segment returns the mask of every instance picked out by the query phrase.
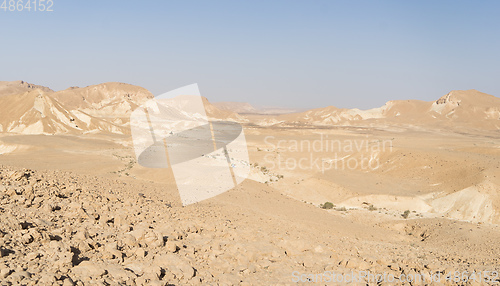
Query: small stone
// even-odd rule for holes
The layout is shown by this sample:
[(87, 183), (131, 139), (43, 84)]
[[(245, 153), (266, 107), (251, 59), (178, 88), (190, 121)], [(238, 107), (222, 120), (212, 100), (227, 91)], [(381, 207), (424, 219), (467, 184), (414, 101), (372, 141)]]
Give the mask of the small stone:
[(140, 276), (142, 276), (144, 273), (145, 269), (149, 267), (145, 264), (137, 261), (128, 261), (124, 266), (130, 271), (132, 271), (135, 275)]
[(175, 241), (172, 241), (170, 240), (166, 242), (165, 247), (168, 252), (174, 253), (180, 249)]
[(8, 268), (4, 268), (0, 270), (0, 278), (5, 278), (9, 276), (12, 271), (10, 271), (12, 270)]
[(131, 272), (126, 270), (121, 266), (115, 265), (109, 265), (105, 267), (108, 275), (113, 278), (113, 281), (118, 282), (124, 282), (129, 281), (133, 279), (135, 279), (136, 275)]
[(389, 268), (394, 271), (399, 271), (400, 269), (399, 265), (394, 263), (390, 265)]
[(66, 278), (63, 282), (63, 286), (73, 286), (75, 285), (72, 279), (70, 278)]
[(122, 239), (122, 243), (124, 246), (133, 247), (137, 244), (137, 241), (135, 237), (130, 234), (125, 234), (123, 238)]
[(159, 266), (164, 269), (167, 269), (175, 275), (179, 279), (189, 279), (194, 277), (195, 273), (194, 269), (189, 264), (187, 261), (179, 257), (176, 254), (170, 253), (169, 254), (156, 256), (154, 259), (153, 264)]
[(29, 261), (31, 261), (37, 258), (38, 258), (39, 254), (34, 252), (27, 254), (26, 257)]
[(137, 257), (142, 258), (146, 256), (146, 253), (144, 249), (139, 247), (135, 252), (134, 252)]
[(12, 274), (11, 275), (11, 279), (15, 281), (16, 282), (18, 282), (24, 279), (27, 279), (31, 277), (31, 274), (29, 272), (25, 271), (17, 271)]
[(75, 275), (82, 277), (100, 277), (106, 273), (106, 271), (104, 268), (97, 265), (89, 261), (82, 261), (79, 265), (73, 268), (72, 271)]
[(48, 274), (47, 272), (45, 275), (44, 273), (38, 282), (38, 283), (44, 285), (51, 285), (57, 281), (57, 280), (54, 274), (52, 273)]

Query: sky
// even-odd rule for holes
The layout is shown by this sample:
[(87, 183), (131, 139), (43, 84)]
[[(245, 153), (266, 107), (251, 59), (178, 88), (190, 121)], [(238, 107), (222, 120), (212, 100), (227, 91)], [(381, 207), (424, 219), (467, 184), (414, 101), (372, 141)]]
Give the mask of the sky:
[(74, 86), (85, 86), (107, 82), (123, 82), (144, 87), (156, 95), (193, 83), (198, 83), (201, 93), (212, 102), (227, 101), (248, 102), (255, 105), (307, 108), (331, 106), (367, 109), (381, 106), (390, 100), (403, 99), (435, 100), (453, 90), (474, 89), (500, 97), (500, 1), (291, 1), (141, 1), (53, 0), (52, 12), (0, 10), (0, 81), (22, 80), (59, 90)]

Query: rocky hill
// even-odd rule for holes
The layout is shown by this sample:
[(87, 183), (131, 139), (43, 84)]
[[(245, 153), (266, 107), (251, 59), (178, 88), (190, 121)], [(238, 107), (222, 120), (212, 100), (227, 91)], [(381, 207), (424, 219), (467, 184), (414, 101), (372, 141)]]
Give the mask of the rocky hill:
[(453, 91), (435, 101), (428, 102), (416, 100), (396, 100), (387, 102), (384, 106), (368, 110), (350, 109), (343, 109), (332, 106), (310, 110), (299, 113), (288, 114), (261, 119), (257, 124), (266, 126), (273, 125), (302, 125), (325, 126), (361, 125), (365, 126), (382, 125), (403, 125), (448, 127), (459, 128), (463, 126), (477, 129), (496, 130), (500, 129), (500, 98), (473, 90)]
[[(129, 121), (130, 115), (138, 106), (155, 97), (144, 88), (128, 84), (111, 82), (81, 88), (75, 87), (55, 92), (47, 88), (18, 81), (16, 82), (0, 82), (0, 132), (4, 132), (24, 134), (60, 134), (67, 133), (72, 134), (101, 133), (130, 134)], [(220, 110), (214, 106), (204, 97), (203, 101), (208, 117), (217, 120), (245, 121), (242, 117), (232, 111)]]

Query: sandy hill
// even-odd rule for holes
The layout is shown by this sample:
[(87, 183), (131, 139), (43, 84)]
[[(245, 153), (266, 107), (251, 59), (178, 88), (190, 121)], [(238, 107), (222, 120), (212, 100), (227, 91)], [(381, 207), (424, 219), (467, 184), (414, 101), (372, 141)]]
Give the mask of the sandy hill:
[[(2, 109), (0, 116), (0, 132), (5, 132), (27, 134), (93, 133), (106, 133), (129, 134), (129, 118), (132, 111), (145, 102), (154, 97), (151, 93), (144, 88), (128, 84), (112, 82), (89, 86), (81, 88), (75, 87), (55, 92), (48, 88), (26, 83), (21, 81), (15, 82), (0, 82), (0, 105)], [(226, 110), (221, 110), (210, 103), (207, 99), (203, 97), (203, 102), (208, 116), (213, 119), (218, 120), (244, 121), (245, 119), (233, 112)]]
[(108, 117), (121, 117), (130, 115), (131, 111), (147, 100), (153, 98), (152, 94), (144, 88), (124, 83), (111, 82), (80, 88), (71, 88), (54, 93), (53, 97), (63, 105), (71, 109), (77, 109), (88, 113), (95, 116)]
[(290, 121), (294, 123), (305, 124), (312, 122), (319, 125), (325, 125), (336, 124), (341, 122), (357, 120), (361, 120), (375, 118), (381, 118), (383, 109), (375, 109), (364, 111), (357, 109), (342, 109), (332, 106), (328, 107), (309, 110), (301, 113), (295, 114), (289, 114), (280, 116), (280, 119), (288, 122)]
[(386, 118), (391, 123), (399, 123), (415, 125), (431, 125), (448, 128), (458, 128), (465, 127), (489, 130), (496, 130), (500, 128), (500, 98), (474, 90), (455, 90), (443, 96), (436, 101), (428, 102), (412, 100), (402, 101), (390, 101), (383, 107), (384, 111), (382, 118)]
[(384, 106), (368, 110), (350, 109), (343, 109), (332, 106), (310, 110), (299, 113), (281, 115), (260, 120), (259, 125), (316, 125), (320, 126), (339, 125), (372, 125), (383, 124), (451, 127), (458, 128), (462, 126), (490, 130), (496, 130), (500, 128), (500, 98), (474, 90), (453, 91), (435, 101), (428, 102), (416, 100), (396, 100), (387, 102)]
[(47, 88), (19, 81), (20, 82), (2, 82), (0, 90), (0, 105), (2, 109), (0, 116), (0, 132), (6, 132), (28, 134), (88, 133), (103, 132), (108, 133), (128, 133), (128, 118), (132, 110), (153, 96), (143, 88), (121, 83), (107, 83), (80, 88), (77, 87), (55, 92)]
[(474, 90), (468, 90), (466, 91), (453, 91), (442, 97), (437, 101), (432, 103), (429, 113), (438, 118), (445, 119), (451, 121), (476, 127), (480, 127), (490, 129), (500, 129), (500, 98)]
[(69, 109), (54, 98), (53, 93), (46, 93), (38, 88), (21, 94), (16, 94), (0, 97), (0, 104), (3, 110), (0, 114), (0, 131), (5, 132), (27, 134), (46, 134), (69, 133), (108, 132), (118, 133), (122, 133), (126, 132), (126, 128), (94, 116), (77, 109)]

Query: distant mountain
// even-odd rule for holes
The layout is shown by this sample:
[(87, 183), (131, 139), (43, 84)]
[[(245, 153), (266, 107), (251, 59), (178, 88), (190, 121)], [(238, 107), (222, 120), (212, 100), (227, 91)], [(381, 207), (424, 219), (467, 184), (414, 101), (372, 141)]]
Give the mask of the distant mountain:
[(299, 112), (306, 109), (286, 108), (281, 107), (261, 106), (254, 106), (249, 103), (237, 102), (217, 102), (213, 104), (213, 105), (222, 110), (230, 111), (241, 114), (250, 114), (271, 115), (275, 115), (292, 113)]
[(126, 125), (131, 109), (152, 96), (145, 89), (129, 85), (114, 83), (109, 83), (83, 88), (74, 88), (56, 92), (46, 88), (33, 88), (19, 94), (9, 94), (1, 93), (0, 100), (0, 131), (7, 132), (29, 134), (83, 133), (107, 132), (112, 133), (127, 133)]
[(219, 108), (221, 107), (219, 105), (210, 103), (207, 98), (203, 97), (202, 98), (203, 102), (207, 116), (209, 119), (214, 120), (226, 120), (238, 122), (247, 122), (248, 120), (236, 112), (228, 109)]
[(366, 110), (337, 108), (333, 106), (309, 110), (304, 112), (282, 115), (261, 119), (257, 124), (266, 126), (273, 125), (316, 125), (320, 126), (341, 125), (375, 125), (379, 124), (402, 125), (431, 125), (444, 127), (449, 126), (465, 126), (473, 128), (492, 130), (500, 130), (500, 98), (474, 90), (453, 91), (435, 101), (428, 102), (416, 100), (396, 100), (387, 102), (383, 107)]
[[(153, 96), (150, 92), (141, 87), (123, 83), (110, 82), (81, 88), (75, 87), (55, 92), (49, 88), (21, 81), (7, 82), (0, 82), (0, 132), (31, 134), (88, 133), (111, 133), (126, 134), (130, 133), (129, 120), (131, 112)], [(428, 102), (416, 100), (396, 100), (387, 102), (384, 106), (367, 110), (339, 108), (332, 106), (295, 113), (278, 114), (280, 109), (259, 109), (247, 103), (223, 102), (212, 104), (204, 97), (203, 101), (207, 116), (214, 120), (228, 120), (244, 123), (250, 122), (263, 126), (281, 126), (300, 125), (323, 126), (374, 126), (381, 125), (402, 126), (431, 126), (447, 128), (456, 128), (465, 127), (489, 130), (500, 130), (500, 98), (473, 90), (453, 91), (435, 101)], [(249, 116), (256, 113), (260, 116)]]
[(52, 97), (63, 106), (70, 110), (76, 110), (86, 115), (108, 121), (110, 123), (121, 125), (127, 123), (131, 112), (140, 105), (149, 99), (153, 98), (153, 95), (147, 90), (141, 87), (123, 83), (110, 82), (81, 88), (71, 88), (54, 93)]
[(213, 104), (213, 105), (222, 110), (224, 110), (242, 114), (243, 113), (256, 113), (259, 111), (258, 110), (248, 103), (236, 102), (217, 102)]
[(20, 81), (0, 81), (0, 96), (4, 96), (14, 94), (18, 94), (26, 92), (32, 90), (39, 89), (43, 91), (49, 93), (54, 91), (49, 88), (44, 86), (42, 86), (33, 84), (22, 81), (18, 80)]
[[(129, 118), (132, 111), (145, 102), (154, 97), (150, 92), (141, 87), (123, 83), (110, 82), (81, 88), (75, 87), (56, 92), (46, 87), (31, 84), (21, 81), (14, 82), (0, 82), (0, 132), (5, 132), (26, 134), (97, 133), (109, 133), (126, 134), (130, 133)], [(203, 101), (208, 117), (215, 120), (222, 120), (244, 121), (245, 119), (233, 112), (221, 110), (211, 104), (204, 97)]]
[(447, 119), (450, 121), (477, 127), (481, 127), (491, 129), (500, 129), (500, 98), (474, 90), (469, 90), (465, 91), (453, 91), (442, 97), (431, 105), (431, 116), (442, 119)]

